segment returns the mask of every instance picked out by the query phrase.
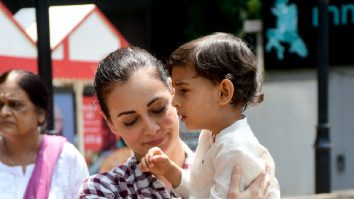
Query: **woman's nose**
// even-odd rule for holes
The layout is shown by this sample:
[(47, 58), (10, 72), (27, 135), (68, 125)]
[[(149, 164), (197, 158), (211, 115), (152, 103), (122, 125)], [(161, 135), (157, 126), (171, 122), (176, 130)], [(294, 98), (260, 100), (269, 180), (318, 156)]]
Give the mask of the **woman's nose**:
[(0, 105), (0, 115), (2, 116), (6, 116), (11, 114), (11, 108), (9, 106), (5, 105)]
[(145, 132), (148, 134), (156, 134), (160, 128), (160, 126), (157, 121), (154, 118), (148, 117), (145, 120)]

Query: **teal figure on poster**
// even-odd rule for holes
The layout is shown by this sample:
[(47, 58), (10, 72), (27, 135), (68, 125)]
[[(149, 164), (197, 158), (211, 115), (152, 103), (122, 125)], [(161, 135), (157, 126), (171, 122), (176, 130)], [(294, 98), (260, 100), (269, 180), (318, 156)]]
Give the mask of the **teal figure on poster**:
[(287, 4), (290, 2), (287, 0), (275, 0), (275, 4), (271, 11), (274, 16), (275, 14), (276, 20), (276, 27), (267, 29), (266, 34), (267, 40), (266, 48), (266, 52), (270, 52), (275, 49), (278, 60), (284, 60), (285, 47), (281, 43), (290, 45), (288, 51), (294, 53), (303, 58), (308, 56), (308, 51), (306, 45), (300, 36), (299, 36), (297, 27), (298, 21), (297, 6), (293, 3)]

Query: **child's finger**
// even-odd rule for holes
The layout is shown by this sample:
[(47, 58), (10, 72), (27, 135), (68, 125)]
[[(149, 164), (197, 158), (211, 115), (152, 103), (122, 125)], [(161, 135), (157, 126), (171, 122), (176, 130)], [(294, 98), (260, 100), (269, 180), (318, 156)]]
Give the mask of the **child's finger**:
[(150, 165), (152, 162), (155, 156), (154, 152), (147, 154), (146, 158), (147, 160), (148, 165)]
[(156, 153), (156, 149), (157, 151), (158, 147), (153, 147), (149, 149), (145, 156), (145, 160), (148, 166), (150, 164), (151, 160), (155, 155)]
[(156, 154), (161, 154), (162, 151), (161, 150), (159, 147), (152, 147), (149, 151), (150, 153), (155, 155)]
[(147, 155), (146, 153), (145, 159), (146, 165), (149, 166), (152, 158), (153, 156), (153, 154), (149, 153)]
[(151, 159), (150, 164), (153, 166), (155, 166), (159, 168), (164, 167), (169, 165), (169, 159), (164, 156), (158, 155), (155, 156)]
[(148, 168), (147, 166), (145, 157), (144, 156), (141, 160), (139, 165), (141, 170), (144, 172), (146, 172)]
[(140, 170), (143, 171), (145, 170), (144, 159), (145, 158), (141, 158), (139, 165)]

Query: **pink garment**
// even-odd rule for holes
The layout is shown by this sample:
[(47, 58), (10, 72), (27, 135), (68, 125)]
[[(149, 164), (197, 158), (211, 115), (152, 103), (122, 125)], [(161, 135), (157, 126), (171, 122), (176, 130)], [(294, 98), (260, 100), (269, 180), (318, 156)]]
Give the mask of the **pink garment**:
[(50, 190), (52, 175), (54, 168), (62, 150), (63, 146), (67, 140), (66, 138), (61, 136), (47, 135), (42, 135), (42, 139), (39, 151), (36, 158), (35, 167), (26, 189), (25, 196), (24, 194), (24, 199), (47, 199)]

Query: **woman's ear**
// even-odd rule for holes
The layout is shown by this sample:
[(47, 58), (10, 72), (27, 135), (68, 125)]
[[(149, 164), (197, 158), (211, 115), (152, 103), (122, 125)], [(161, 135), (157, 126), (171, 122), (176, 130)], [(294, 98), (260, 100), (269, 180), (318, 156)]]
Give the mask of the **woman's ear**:
[(107, 124), (111, 132), (115, 134), (120, 135), (118, 131), (114, 126), (111, 120), (107, 118), (107, 117), (101, 110), (101, 116), (103, 117)]
[(231, 103), (234, 92), (234, 86), (232, 82), (228, 79), (223, 79), (219, 84), (219, 92), (220, 90), (219, 99), (219, 105), (226, 105)]
[(39, 126), (42, 126), (45, 122), (47, 115), (47, 113), (42, 109), (38, 109), (37, 111), (38, 115), (37, 120), (38, 120), (37, 122)]

